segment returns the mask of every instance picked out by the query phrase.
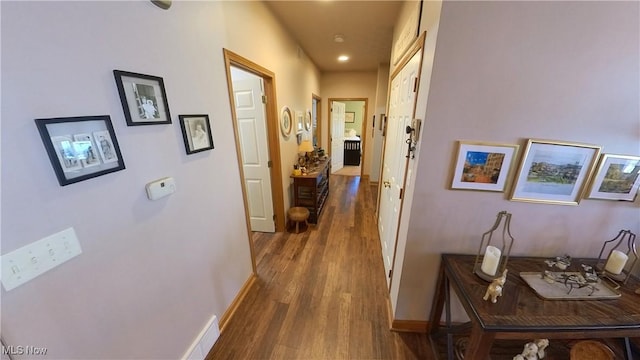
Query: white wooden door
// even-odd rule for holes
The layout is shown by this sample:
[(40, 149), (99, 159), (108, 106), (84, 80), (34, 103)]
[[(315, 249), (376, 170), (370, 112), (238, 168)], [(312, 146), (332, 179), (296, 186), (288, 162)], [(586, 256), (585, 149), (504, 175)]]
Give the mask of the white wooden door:
[(331, 169), (332, 173), (344, 168), (344, 143), (345, 121), (345, 112), (346, 104), (334, 101), (331, 105)]
[(244, 184), (248, 201), (251, 230), (261, 232), (275, 232), (275, 227), (269, 163), (269, 154), (266, 125), (265, 107), (262, 101), (262, 79), (256, 76), (247, 79), (233, 80), (233, 90), (236, 109), (237, 125), (239, 136), (244, 177)]
[(378, 227), (382, 250), (385, 269), (387, 276), (387, 285), (390, 286), (391, 274), (393, 266), (402, 201), (401, 196), (405, 181), (405, 176), (408, 163), (406, 139), (410, 136), (405, 132), (406, 126), (410, 125), (414, 114), (416, 95), (414, 84), (418, 75), (421, 56), (420, 51), (409, 61), (401, 71), (392, 79), (386, 133), (382, 177), (382, 186), (380, 200)]

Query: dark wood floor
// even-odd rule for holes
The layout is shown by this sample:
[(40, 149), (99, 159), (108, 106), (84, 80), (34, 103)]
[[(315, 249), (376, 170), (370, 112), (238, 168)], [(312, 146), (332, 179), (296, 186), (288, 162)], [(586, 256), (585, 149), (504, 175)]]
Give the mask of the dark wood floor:
[[(374, 214), (376, 193), (375, 188), (360, 181), (359, 177), (331, 176), (329, 199), (318, 225), (313, 225), (302, 234), (278, 233), (272, 234), (254, 233), (258, 279), (249, 291), (208, 356), (207, 360), (230, 359), (434, 359), (427, 336), (423, 334), (393, 332), (389, 330), (388, 311), (388, 294)], [(509, 360), (522, 351), (522, 341), (503, 341), (493, 346), (491, 360)], [(545, 359), (554, 360), (568, 360), (571, 342), (553, 341)], [(446, 350), (443, 342), (437, 347), (442, 359), (446, 358)], [(620, 349), (616, 349), (617, 358), (622, 358)]]
[(431, 352), (426, 335), (389, 331), (388, 308), (388, 294), (374, 214), (375, 188), (360, 181), (359, 177), (333, 176), (330, 180), (330, 194), (318, 225), (311, 226), (304, 234), (280, 233), (270, 234), (258, 233), (254, 235), (258, 279), (227, 325), (206, 359), (432, 359)]

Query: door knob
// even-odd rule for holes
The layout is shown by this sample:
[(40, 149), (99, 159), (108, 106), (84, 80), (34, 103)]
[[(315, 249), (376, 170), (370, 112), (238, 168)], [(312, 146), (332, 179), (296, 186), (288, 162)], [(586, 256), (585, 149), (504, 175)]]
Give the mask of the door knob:
[(385, 188), (389, 188), (391, 187), (391, 183), (389, 181), (385, 181), (384, 180), (383, 185)]

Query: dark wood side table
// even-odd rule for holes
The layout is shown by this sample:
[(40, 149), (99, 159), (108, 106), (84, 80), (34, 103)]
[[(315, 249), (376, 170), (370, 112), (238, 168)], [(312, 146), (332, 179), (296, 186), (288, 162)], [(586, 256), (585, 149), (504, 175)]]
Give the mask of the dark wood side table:
[[(465, 354), (465, 359), (479, 360), (488, 358), (494, 339), (520, 339), (530, 341), (537, 338), (561, 339), (612, 338), (623, 338), (627, 359), (633, 359), (629, 339), (640, 337), (640, 296), (633, 292), (639, 286), (639, 282), (633, 278), (618, 290), (622, 293), (622, 297), (611, 300), (543, 300), (519, 276), (519, 272), (543, 270), (545, 258), (510, 257), (507, 267), (509, 271), (503, 294), (495, 304), (482, 299), (488, 284), (472, 272), (476, 255), (443, 254), (430, 316), (430, 338), (437, 359), (437, 339), (443, 335), (447, 337), (448, 359), (453, 359), (453, 335), (470, 329), (470, 337)], [(451, 299), (450, 288), (454, 290), (471, 321), (465, 324), (453, 326), (451, 319)], [(593, 264), (595, 260), (583, 259), (573, 259), (574, 272), (581, 263)], [(444, 309), (445, 313), (445, 326), (440, 323)]]
[(294, 206), (299, 207), (304, 207), (308, 209), (310, 213), (308, 222), (316, 225), (329, 193), (330, 158), (326, 158), (313, 167), (309, 169), (309, 173), (302, 175), (293, 175), (289, 176), (293, 179), (293, 197)]

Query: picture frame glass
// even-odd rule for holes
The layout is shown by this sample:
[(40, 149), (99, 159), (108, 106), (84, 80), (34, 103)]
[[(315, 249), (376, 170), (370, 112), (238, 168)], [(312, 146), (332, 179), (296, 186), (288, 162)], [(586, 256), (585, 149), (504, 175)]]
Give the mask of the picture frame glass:
[(163, 79), (159, 77), (116, 70), (114, 70), (114, 74), (125, 116), (128, 126), (142, 125), (165, 124), (171, 123), (171, 119)]
[(563, 142), (555, 142), (540, 140), (528, 140), (527, 149), (520, 166), (516, 183), (510, 200), (561, 204), (570, 205), (577, 205), (582, 197), (586, 182), (592, 172), (600, 151), (600, 147), (594, 145)]
[(39, 119), (35, 120), (39, 132), (59, 182), (63, 186), (124, 169), (125, 167), (109, 115), (81, 117)]
[(451, 186), (452, 189), (460, 189), (504, 192), (519, 148), (519, 145), (477, 142), (459, 141), (458, 153), (454, 169), (454, 173)]
[(214, 149), (214, 146), (210, 122), (208, 115), (179, 115), (179, 117), (187, 154), (191, 154), (202, 151)]
[(599, 163), (598, 170), (593, 179), (589, 194), (589, 198), (596, 199), (626, 201), (634, 201), (637, 195), (640, 184), (640, 156), (617, 155), (607, 154), (602, 155)]

